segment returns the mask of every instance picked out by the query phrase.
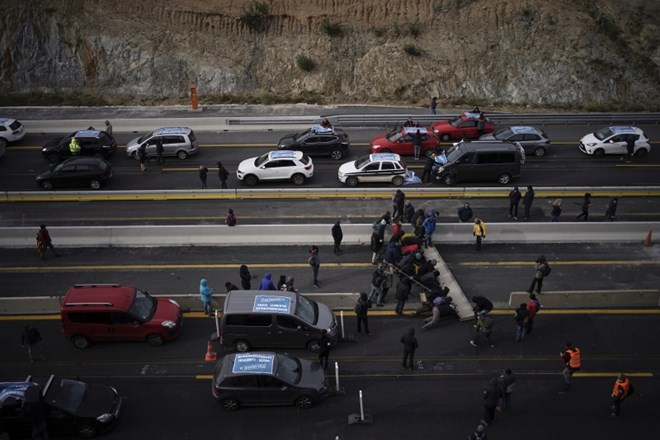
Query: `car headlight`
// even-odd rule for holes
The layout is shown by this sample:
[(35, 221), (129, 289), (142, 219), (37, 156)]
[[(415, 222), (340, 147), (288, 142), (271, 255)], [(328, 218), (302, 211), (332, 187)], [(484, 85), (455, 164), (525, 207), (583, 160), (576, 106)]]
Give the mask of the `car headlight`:
[(42, 148), (42, 152), (47, 152), (47, 148)]
[(440, 173), (442, 173), (444, 171), (444, 167), (442, 166), (441, 166), (437, 168), (437, 172)]
[(171, 329), (175, 327), (176, 327), (176, 323), (172, 321), (168, 320), (163, 322), (160, 324), (164, 327)]
[(375, 144), (377, 145), (373, 145), (373, 149), (380, 149), (381, 147), (382, 146)]
[(114, 416), (110, 413), (104, 413), (96, 418), (97, 421), (101, 423), (106, 423), (112, 420)]
[(596, 143), (589, 143), (585, 145), (588, 147), (593, 147), (597, 145)]

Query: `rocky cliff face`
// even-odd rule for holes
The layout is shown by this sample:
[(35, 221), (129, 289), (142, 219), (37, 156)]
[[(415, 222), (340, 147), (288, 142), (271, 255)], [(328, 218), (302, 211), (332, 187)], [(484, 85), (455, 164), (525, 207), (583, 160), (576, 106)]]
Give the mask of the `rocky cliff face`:
[(169, 99), (188, 96), (190, 83), (196, 83), (200, 97), (227, 94), (242, 96), (269, 95), (316, 96), (328, 102), (357, 101), (380, 102), (427, 102), (430, 96), (438, 96), (442, 102), (473, 102), (543, 106), (618, 105), (656, 109), (660, 98), (659, 4), (657, 0), (408, 0), (264, 0), (260, 2), (236, 0), (28, 0), (18, 1), (0, 0), (5, 13), (0, 19), (0, 90), (5, 96), (25, 92), (59, 93), (76, 91), (107, 96), (124, 95)]

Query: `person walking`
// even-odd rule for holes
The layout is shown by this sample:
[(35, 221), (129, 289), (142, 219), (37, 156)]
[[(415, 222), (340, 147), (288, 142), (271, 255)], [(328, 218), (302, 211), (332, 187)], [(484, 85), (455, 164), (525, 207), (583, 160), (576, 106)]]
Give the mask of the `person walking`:
[(480, 424), (474, 432), (468, 436), (468, 440), (487, 440), (487, 438), (486, 429), (484, 425)]
[(508, 410), (511, 405), (511, 397), (514, 390), (516, 378), (511, 369), (506, 369), (502, 375), (498, 379), (498, 383), (500, 387), (502, 393), (502, 397), (499, 406), (496, 408), (502, 412)]
[(578, 220), (583, 217), (585, 222), (588, 221), (589, 213), (589, 208), (591, 205), (591, 193), (584, 193), (584, 198), (582, 202), (577, 204), (581, 206), (581, 212), (577, 217), (576, 215), (576, 220)]
[(474, 222), (473, 229), (473, 234), (476, 238), (475, 248), (476, 252), (481, 250), (481, 245), (482, 239), (486, 237), (486, 225), (480, 218), (476, 218)]
[(229, 175), (229, 173), (223, 165), (221, 161), (217, 162), (218, 171), (218, 175), (221, 185), (221, 189), (227, 189), (227, 182)]
[(605, 214), (605, 221), (611, 222), (615, 220), (618, 204), (618, 197), (613, 197), (608, 204)]
[(383, 307), (385, 302), (385, 298), (389, 290), (393, 285), (394, 274), (395, 270), (393, 264), (382, 263), (381, 267), (383, 267), (383, 281), (381, 285), (381, 295), (377, 299), (376, 307)]
[(239, 273), (241, 281), (241, 286), (243, 290), (251, 290), (251, 274), (250, 274), (248, 266), (244, 264), (240, 265)]
[(238, 220), (237, 221), (237, 217), (234, 212), (233, 209), (229, 208), (225, 218), (225, 224), (228, 226), (232, 227), (236, 225)]
[(535, 317), (540, 310), (541, 306), (540, 302), (537, 298), (536, 294), (530, 292), (529, 297), (529, 301), (527, 305), (528, 316), (526, 328), (526, 333), (529, 334), (532, 332)]
[(493, 303), (487, 298), (483, 296), (473, 296), (470, 300), (475, 304), (473, 307), (473, 311), (476, 320), (480, 316), (484, 316), (494, 309)]
[(333, 226), (331, 230), (332, 238), (333, 236), (334, 246), (333, 251), (335, 255), (340, 255), (343, 253), (340, 247), (343, 239), (343, 232), (341, 227), (340, 220), (337, 220)]
[(266, 272), (261, 280), (259, 285), (258, 290), (271, 291), (277, 290), (272, 280), (272, 273), (268, 272)]
[(509, 203), (509, 219), (513, 218), (514, 220), (518, 220), (518, 213), (519, 203), (522, 197), (518, 187), (516, 186), (510, 191), (508, 195)]
[(550, 219), (550, 222), (558, 222), (562, 211), (561, 204), (562, 206), (562, 199), (555, 199), (552, 204)]
[(424, 235), (423, 244), (424, 248), (429, 248), (433, 247), (433, 235), (436, 228), (436, 217), (434, 212), (430, 212), (432, 213), (427, 213), (426, 217), (423, 223), (424, 231)]
[(207, 180), (208, 168), (203, 165), (200, 165), (199, 170), (199, 177), (201, 184), (201, 188), (203, 189), (207, 189)]
[(163, 165), (165, 164), (164, 153), (164, 148), (162, 140), (160, 137), (157, 137), (155, 141), (155, 146), (157, 157), (157, 163), (158, 165), (162, 164)]
[(403, 220), (407, 223), (411, 223), (414, 215), (415, 211), (414, 207), (410, 201), (411, 200), (405, 200), (403, 214)]
[(392, 221), (395, 221), (399, 219), (402, 219), (403, 215), (403, 211), (405, 204), (405, 197), (406, 199), (405, 193), (398, 189), (397, 189), (393, 197), (393, 208)]
[(109, 120), (105, 120), (105, 131), (108, 135), (113, 136), (113, 127)]
[(524, 216), (523, 220), (527, 221), (530, 217), (530, 212), (531, 208), (535, 195), (534, 190), (532, 186), (528, 186), (525, 194), (522, 200), (522, 202), (524, 209)]
[[(383, 246), (383, 236), (380, 232), (380, 230), (374, 230), (371, 235), (370, 248), (372, 252), (372, 258), (371, 260), (372, 264), (378, 264), (379, 260), (381, 260), (381, 253)], [(381, 222), (385, 222), (382, 219)]]
[(320, 266), (319, 248), (315, 245), (312, 245), (309, 251), (310, 255), (308, 259), (308, 263), (312, 269), (313, 279), (313, 286), (316, 288), (320, 288), (318, 278), (318, 274)]
[(326, 371), (328, 367), (329, 356), (331, 344), (330, 338), (328, 337), (327, 330), (323, 329), (320, 336), (319, 341), (319, 347), (318, 356), (321, 367)]
[(495, 346), (492, 341), (491, 337), (494, 325), (494, 322), (490, 315), (480, 315), (477, 317), (477, 321), (474, 326), (475, 334), (473, 338), (469, 341), (472, 346), (477, 347), (482, 335), (486, 338), (491, 348), (494, 348)]
[(293, 276), (287, 276), (286, 281), (287, 291), (293, 292), (297, 292), (297, 289), (296, 289), (294, 284), (295, 280)]
[(54, 248), (49, 232), (44, 224), (41, 224), (38, 232), (36, 237), (37, 245), (37, 250), (40, 256), (40, 259), (44, 260), (46, 258), (45, 254), (47, 249), (51, 250), (55, 257), (59, 257), (59, 255)]
[(432, 115), (436, 115), (437, 103), (437, 97), (433, 96), (431, 100), (430, 107), (431, 113)]
[(422, 183), (426, 183), (431, 184), (432, 182), (432, 171), (435, 164), (435, 154), (431, 153), (432, 154), (427, 154), (425, 162), (423, 169), (423, 173), (421, 179)]
[(143, 143), (138, 149), (138, 157), (140, 165), (141, 172), (143, 172), (147, 171), (146, 160), (147, 160), (146, 143)]
[(374, 301), (374, 298), (378, 304), (382, 295), (382, 284), (384, 280), (383, 267), (381, 263), (374, 271), (372, 275), (371, 285), (370, 292), (368, 296), (369, 301)]
[(629, 378), (624, 374), (619, 374), (615, 381), (611, 395), (612, 401), (612, 410), (611, 417), (617, 417), (620, 412), (621, 405), (626, 398), (634, 392), (634, 388), (631, 383)]
[(568, 340), (565, 344), (564, 351), (560, 352), (561, 361), (566, 365), (562, 373), (564, 380), (566, 390), (570, 389), (571, 383), (571, 379), (575, 371), (581, 370), (581, 353), (580, 349), (576, 347)]
[(200, 294), (200, 298), (203, 303), (204, 311), (207, 315), (211, 317), (213, 316), (212, 311), (212, 300), (213, 288), (209, 287), (206, 279), (201, 279), (199, 289)]
[[(625, 157), (627, 163), (631, 163), (634, 155), (634, 151), (636, 139), (636, 135), (628, 135), (626, 139), (626, 149), (627, 153)], [(621, 157), (621, 161), (623, 161), (624, 157)]]
[(409, 278), (400, 275), (396, 288), (395, 298), (397, 299), (397, 303), (395, 309), (395, 314), (402, 316), (404, 307), (411, 290), (411, 282)]
[(529, 313), (527, 310), (527, 303), (521, 303), (514, 315), (514, 319), (516, 323), (516, 342), (519, 342), (523, 340), (526, 333), (526, 330)]
[(406, 332), (400, 339), (400, 342), (404, 345), (403, 351), (402, 366), (405, 371), (410, 371), (414, 370), (414, 356), (415, 352), (418, 347), (418, 342), (415, 336), (415, 331), (413, 327), (410, 327)]
[(412, 139), (414, 152), (414, 156), (415, 160), (419, 160), (421, 152), (422, 142), (422, 137), (421, 133), (419, 129), (418, 128), (414, 134), (413, 133)]
[(459, 208), (457, 214), (458, 214), (459, 222), (461, 223), (465, 223), (471, 220), (471, 219), (473, 215), (473, 211), (469, 203), (465, 202), (463, 206), (464, 207)]
[(535, 260), (535, 273), (533, 279), (527, 292), (531, 294), (536, 286), (536, 294), (540, 294), (542, 287), (544, 278), (550, 275), (551, 269), (547, 260), (545, 256), (541, 255)]
[(484, 416), (481, 422), (483, 425), (488, 426), (494, 422), (495, 418), (495, 411), (499, 402), (502, 397), (502, 392), (498, 382), (498, 378), (491, 378), (486, 389), (483, 393), (484, 411)]
[(369, 331), (368, 318), (368, 309), (372, 307), (372, 304), (365, 292), (361, 292), (357, 301), (354, 307), (354, 311), (357, 317), (357, 333), (361, 333), (363, 325), (366, 334), (369, 335), (372, 333)]
[(42, 340), (41, 334), (37, 328), (27, 324), (22, 333), (21, 338), (21, 347), (27, 347), (28, 354), (31, 365), (35, 363), (33, 355), (34, 350), (36, 356), (36, 350), (38, 350), (39, 357), (44, 361), (48, 361), (44, 354), (42, 348), (41, 344)]
[(479, 137), (484, 134), (485, 124), (486, 120), (483, 112), (479, 112), (479, 116), (477, 122), (477, 129), (478, 135)]

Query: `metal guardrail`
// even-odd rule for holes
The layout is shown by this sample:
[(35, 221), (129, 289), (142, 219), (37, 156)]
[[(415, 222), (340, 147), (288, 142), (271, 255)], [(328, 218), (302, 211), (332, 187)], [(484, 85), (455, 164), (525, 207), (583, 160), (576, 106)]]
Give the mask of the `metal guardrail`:
[[(226, 119), (227, 125), (285, 125), (316, 124), (326, 116), (336, 127), (386, 127), (400, 125), (410, 116), (421, 125), (429, 125), (435, 121), (452, 119), (457, 114), (418, 114), (407, 112), (409, 113), (381, 114), (357, 114), (306, 116), (287, 116), (275, 117), (271, 116), (255, 117), (239, 117)], [(485, 113), (486, 117), (498, 125), (592, 125), (649, 124), (658, 125), (660, 121), (660, 113), (613, 113), (583, 114), (573, 113), (559, 114)]]

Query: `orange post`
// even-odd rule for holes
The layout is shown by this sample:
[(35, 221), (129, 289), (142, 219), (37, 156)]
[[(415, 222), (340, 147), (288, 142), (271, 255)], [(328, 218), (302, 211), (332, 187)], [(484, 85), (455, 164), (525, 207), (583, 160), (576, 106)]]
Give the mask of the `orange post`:
[(191, 91), (191, 101), (193, 111), (198, 109), (198, 101), (196, 85), (192, 83), (190, 87)]
[(207, 346), (207, 351), (205, 355), (205, 361), (215, 361), (217, 358), (217, 353), (213, 351), (212, 342), (213, 341), (209, 340)]
[(649, 230), (649, 231), (643, 243), (644, 246), (650, 246), (653, 244), (652, 241), (652, 230)]

